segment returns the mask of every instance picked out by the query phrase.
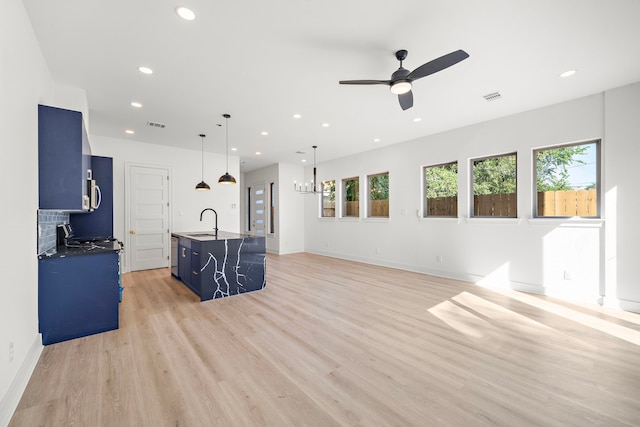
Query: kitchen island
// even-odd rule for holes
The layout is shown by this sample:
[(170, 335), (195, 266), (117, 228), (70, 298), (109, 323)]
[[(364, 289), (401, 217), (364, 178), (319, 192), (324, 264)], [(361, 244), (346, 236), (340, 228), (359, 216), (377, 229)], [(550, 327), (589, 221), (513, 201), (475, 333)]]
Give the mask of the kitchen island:
[(225, 297), (263, 289), (266, 284), (265, 268), (266, 260), (266, 245), (264, 237), (218, 231), (218, 233), (210, 232), (172, 232), (172, 245), (177, 238), (177, 250), (172, 250), (172, 266), (176, 265), (178, 269), (172, 268), (172, 274), (199, 296), (202, 301)]

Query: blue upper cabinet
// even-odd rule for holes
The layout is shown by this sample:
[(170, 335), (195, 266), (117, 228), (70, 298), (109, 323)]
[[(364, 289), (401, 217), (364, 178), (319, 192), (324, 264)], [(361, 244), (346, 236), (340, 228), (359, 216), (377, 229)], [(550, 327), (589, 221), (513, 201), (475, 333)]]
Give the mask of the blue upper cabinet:
[(39, 195), (39, 209), (46, 209), (76, 212), (84, 212), (89, 211), (88, 182), (91, 166), (91, 151), (81, 112), (46, 106), (38, 105), (38, 121)]

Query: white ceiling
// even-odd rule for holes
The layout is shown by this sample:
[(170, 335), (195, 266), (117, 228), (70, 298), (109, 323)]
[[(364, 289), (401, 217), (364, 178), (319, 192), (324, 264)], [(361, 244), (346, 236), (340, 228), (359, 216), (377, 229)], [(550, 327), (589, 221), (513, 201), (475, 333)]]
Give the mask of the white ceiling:
[[(313, 162), (311, 145), (318, 145), (319, 162), (559, 102), (640, 81), (640, 1), (636, 0), (321, 0), (226, 0), (23, 0), (53, 77), (61, 85), (86, 89), (92, 134), (200, 150), (200, 133), (207, 133), (206, 150), (224, 154), (225, 140), (222, 113), (229, 113), (229, 146), (237, 148), (245, 172), (277, 162), (300, 163), (303, 158)], [(408, 49), (404, 66), (411, 71), (424, 63), (460, 48), (471, 56), (458, 64), (413, 83), (414, 107), (404, 112), (386, 86), (339, 86), (338, 80), (363, 79), (388, 79), (398, 66), (394, 51)], [(188, 6), (197, 14), (194, 21), (184, 21), (175, 14), (176, 5)], [(482, 96), (499, 90), (503, 98), (488, 103)], [(146, 77), (136, 70), (141, 64), (153, 68), (154, 74)], [(559, 78), (559, 74), (569, 69), (579, 70), (572, 78)], [(165, 129), (147, 127), (148, 121), (165, 123)], [(130, 101), (141, 101), (143, 109), (131, 108)], [(133, 137), (125, 134), (124, 129), (135, 129)], [(303, 115), (299, 120), (292, 119), (294, 112)]]

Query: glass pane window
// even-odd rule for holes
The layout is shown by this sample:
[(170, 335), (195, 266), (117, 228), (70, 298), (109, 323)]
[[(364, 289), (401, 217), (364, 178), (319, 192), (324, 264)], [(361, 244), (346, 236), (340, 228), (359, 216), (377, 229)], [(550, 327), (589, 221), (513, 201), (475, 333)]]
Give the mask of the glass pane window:
[(535, 166), (536, 200), (534, 207), (536, 217), (598, 217), (599, 183), (599, 141), (592, 141), (585, 143), (560, 146), (534, 151)]
[(359, 217), (359, 179), (358, 177), (343, 179), (342, 196), (342, 200), (343, 204), (342, 209), (342, 217)]
[(425, 199), (424, 204), (423, 217), (457, 217), (458, 193), (458, 162), (424, 167), (424, 191)]
[(336, 195), (335, 180), (328, 181), (322, 182), (322, 206), (321, 217), (335, 217), (335, 197)]
[(517, 218), (517, 157), (516, 153), (472, 160), (472, 217), (504, 217)]
[(371, 175), (367, 176), (368, 184), (368, 217), (389, 217), (389, 175), (387, 171), (386, 173)]

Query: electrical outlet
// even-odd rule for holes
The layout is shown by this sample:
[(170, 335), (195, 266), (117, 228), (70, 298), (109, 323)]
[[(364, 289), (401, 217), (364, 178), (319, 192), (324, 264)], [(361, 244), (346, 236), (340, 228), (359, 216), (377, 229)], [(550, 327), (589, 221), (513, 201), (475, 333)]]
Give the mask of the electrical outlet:
[(442, 263), (443, 262), (443, 258), (442, 255), (438, 255), (436, 258), (436, 262), (438, 263)]
[(14, 356), (14, 343), (12, 342), (9, 343), (10, 358), (10, 362), (13, 362)]
[(375, 253), (378, 254), (380, 253), (380, 248), (375, 248)]
[(564, 270), (564, 280), (571, 280), (573, 279), (572, 272)]

